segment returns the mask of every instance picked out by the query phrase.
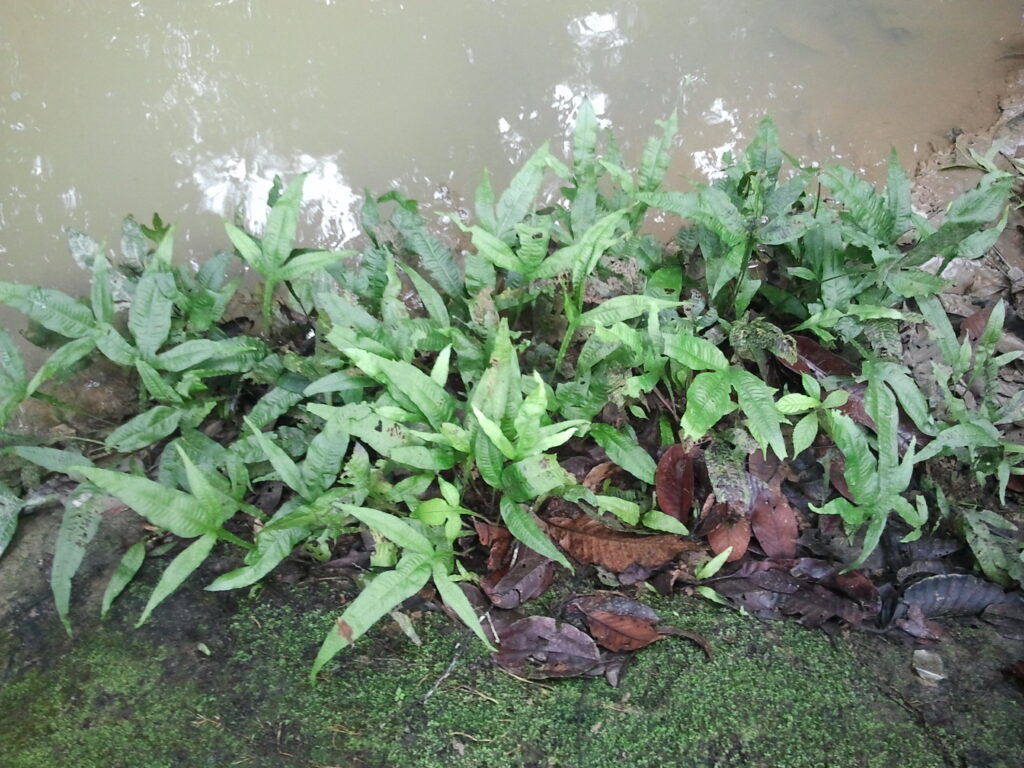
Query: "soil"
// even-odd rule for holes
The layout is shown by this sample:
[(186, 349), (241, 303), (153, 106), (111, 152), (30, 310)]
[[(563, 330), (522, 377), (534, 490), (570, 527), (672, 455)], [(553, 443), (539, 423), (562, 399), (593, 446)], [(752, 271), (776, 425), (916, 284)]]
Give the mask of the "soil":
[[(341, 606), (358, 591), (352, 573), (291, 563), (247, 593), (204, 592), (202, 586), (238, 563), (218, 552), (138, 630), (132, 626), (164, 564), (148, 560), (137, 582), (118, 600), (107, 623), (96, 619), (102, 590), (122, 553), (143, 532), (138, 519), (126, 511), (110, 511), (75, 581), (74, 638), (67, 637), (52, 607), (47, 578), (59, 511), (45, 508), (24, 517), (0, 572), (0, 765), (17, 768), (62, 764), (78, 768), (222, 766), (522, 766), (749, 766), (769, 768), (900, 766), (931, 768), (1020, 766), (1024, 749), (1024, 691), (1004, 671), (1024, 655), (1024, 644), (975, 619), (944, 620), (946, 635), (939, 644), (851, 631), (830, 636), (789, 621), (765, 623), (690, 595), (661, 596), (637, 586), (637, 597), (655, 608), (665, 622), (704, 636), (715, 652), (711, 662), (693, 642), (669, 637), (638, 653), (617, 689), (598, 679), (529, 682), (500, 671), (469, 632), (439, 612), (428, 593), (404, 609), (423, 645), (419, 646), (390, 619), (330, 664), (317, 687), (306, 682), (309, 665)], [(983, 153), (994, 140), (1004, 140), (999, 162), (1024, 155), (1024, 70), (1007, 81), (1000, 120), (986, 132), (964, 136), (917, 169), (916, 208), (937, 220), (951, 196), (975, 183), (977, 172), (940, 170), (972, 146)], [(1024, 284), (1024, 219), (1016, 209), (994, 252), (977, 263), (954, 264), (957, 285), (941, 299), (949, 312), (965, 316), (1001, 296), (1020, 314)], [(567, 594), (594, 589), (592, 575), (583, 569), (573, 582), (563, 575), (530, 611), (551, 615)], [(930, 650), (941, 659), (943, 679), (931, 682), (915, 671), (914, 650)], [(1010, 330), (1004, 344), (1020, 342)]]

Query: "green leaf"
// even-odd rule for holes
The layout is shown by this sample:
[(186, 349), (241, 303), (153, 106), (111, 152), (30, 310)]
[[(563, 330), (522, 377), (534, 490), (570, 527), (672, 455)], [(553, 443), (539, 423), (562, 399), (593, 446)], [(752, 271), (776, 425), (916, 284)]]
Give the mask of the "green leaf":
[(106, 438), (105, 445), (109, 450), (127, 453), (134, 452), (168, 436), (176, 430), (185, 411), (175, 407), (160, 405), (136, 416), (115, 430)]
[(890, 234), (890, 240), (894, 242), (912, 227), (912, 208), (910, 183), (898, 160), (896, 149), (892, 148), (890, 155), (887, 172), (887, 183), (885, 196), (888, 216), (892, 223)]
[(306, 174), (299, 174), (288, 186), (284, 192), (272, 205), (263, 234), (261, 247), (263, 264), (260, 270), (267, 273), (276, 272), (287, 263), (293, 249), (303, 186)]
[(6, 484), (0, 482), (0, 556), (1, 558), (12, 540), (17, 527), (20, 512), (24, 505), (24, 501), (17, 497)]
[(601, 257), (618, 239), (615, 233), (618, 227), (625, 217), (628, 210), (623, 209), (607, 214), (601, 218), (583, 234), (576, 245), (571, 271), (572, 284), (580, 296), (584, 282), (592, 273)]
[(793, 455), (795, 457), (811, 446), (818, 433), (818, 416), (814, 413), (810, 413), (805, 416), (795, 425), (792, 433)]
[(183, 399), (151, 365), (141, 358), (137, 358), (134, 362), (135, 367), (143, 384), (151, 397), (156, 400), (180, 406), (184, 404)]
[(719, 348), (705, 339), (682, 332), (674, 334), (665, 334), (664, 339), (664, 354), (692, 370), (701, 370), (724, 371), (729, 367), (728, 361)]
[(185, 579), (203, 563), (210, 553), (217, 540), (217, 535), (213, 533), (207, 533), (197, 539), (184, 550), (176, 556), (162, 574), (135, 626), (140, 627), (149, 617), (154, 609), (165, 599), (178, 589)]
[(50, 581), (57, 613), (69, 636), (72, 632), (69, 614), (72, 579), (81, 564), (87, 546), (97, 532), (105, 506), (105, 498), (96, 494), (96, 489), (86, 483), (79, 486), (66, 502), (63, 517), (56, 538)]
[(251, 431), (253, 436), (283, 482), (307, 501), (312, 501), (316, 495), (307, 484), (302, 472), (289, 455), (255, 424), (245, 417), (244, 421)]
[(918, 462), (925, 461), (947, 451), (965, 448), (992, 447), (999, 446), (1001, 439), (998, 431), (992, 424), (980, 421), (974, 422), (965, 422), (951, 426), (943, 430), (930, 442), (915, 455)]
[(404, 556), (395, 569), (381, 574), (373, 579), (352, 602), (331, 628), (323, 642), (310, 672), (310, 681), (315, 682), (316, 676), (326, 663), (347, 646), (354, 642), (381, 618), (405, 600), (414, 595), (425, 585), (432, 575), (432, 561), (424, 555), (412, 554)]
[(792, 415), (814, 409), (823, 404), (817, 398), (797, 393), (793, 393), (782, 396), (775, 404), (781, 414)]
[(593, 177), (595, 173), (598, 130), (597, 118), (591, 102), (586, 96), (577, 108), (573, 141), (573, 173), (579, 179)]
[(276, 386), (265, 393), (255, 404), (247, 416), (248, 421), (252, 423), (256, 429), (262, 429), (290, 410), (304, 399), (304, 392)]
[(464, 283), (462, 274), (458, 267), (451, 250), (437, 238), (429, 233), (424, 220), (420, 215), (400, 207), (394, 213), (391, 220), (402, 236), (408, 249), (420, 257), (420, 264), (444, 293), (453, 298), (462, 296)]
[(740, 407), (746, 418), (746, 422), (751, 434), (765, 453), (768, 444), (779, 459), (787, 457), (785, 444), (779, 426), (784, 420), (776, 409), (772, 394), (774, 390), (766, 385), (760, 378), (744, 370), (737, 368), (732, 368), (726, 372), (728, 379), (738, 398)]
[(435, 560), (433, 566), (434, 584), (445, 605), (452, 609), (467, 627), (481, 640), (488, 650), (492, 652), (496, 650), (484, 631), (473, 605), (462, 590), (445, 571), (444, 566)]
[(333, 485), (339, 474), (343, 460), (349, 446), (349, 433), (341, 420), (331, 419), (326, 421), (321, 430), (313, 437), (301, 468), (302, 475), (306, 487), (313, 491), (325, 491)]
[(324, 269), (344, 259), (355, 255), (357, 251), (339, 251), (319, 250), (299, 254), (289, 260), (273, 274), (276, 281), (293, 281), (319, 270)]
[(173, 276), (170, 272), (162, 272), (151, 268), (144, 273), (137, 286), (129, 309), (128, 326), (138, 350), (147, 356), (153, 356), (168, 338), (171, 326), (173, 306), (173, 299), (176, 289)]
[(656, 509), (651, 509), (642, 517), (642, 524), (646, 527), (652, 529), (680, 535), (688, 535), (689, 531), (685, 525), (677, 519), (666, 514), (660, 510)]
[(495, 198), (489, 171), (485, 168), (481, 181), (476, 190), (474, 201), (474, 210), (477, 218), (484, 229), (493, 234), (497, 232), (497, 225), (495, 209)]
[(105, 256), (101, 253), (97, 253), (93, 261), (91, 283), (91, 305), (94, 316), (98, 322), (112, 323), (115, 311), (112, 294), (109, 265)]
[(694, 575), (696, 579), (701, 580), (710, 578), (716, 574), (726, 562), (734, 547), (729, 546), (719, 554), (697, 568)]
[(29, 319), (58, 334), (73, 339), (90, 335), (96, 327), (94, 316), (89, 308), (57, 290), (0, 281), (0, 304), (5, 304), (25, 314)]
[(593, 309), (586, 311), (580, 316), (579, 325), (586, 327), (591, 326), (611, 326), (617, 323), (650, 313), (682, 306), (679, 302), (638, 295), (624, 295), (614, 297), (603, 302)]
[(65, 474), (73, 474), (73, 467), (93, 466), (91, 461), (77, 451), (56, 449), (42, 446), (12, 446), (9, 451), (23, 459), (38, 465), (50, 472)]
[(527, 457), (506, 467), (502, 472), (501, 478), (502, 486), (514, 501), (529, 501), (546, 495), (558, 489), (575, 484), (574, 478), (560, 466), (555, 456), (548, 454), (541, 454)]
[(574, 572), (573, 567), (562, 553), (543, 532), (538, 525), (534, 517), (518, 504), (503, 494), (499, 503), (501, 517), (512, 536), (534, 551), (541, 555), (557, 562), (567, 568), (570, 572)]
[(687, 438), (694, 441), (702, 439), (709, 429), (715, 425), (726, 415), (732, 412), (736, 407), (730, 396), (728, 375), (726, 371), (716, 371), (697, 374), (691, 383), (686, 394), (686, 408), (680, 424)]
[(515, 231), (515, 225), (521, 222), (531, 211), (543, 180), (544, 171), (550, 154), (549, 146), (546, 141), (529, 159), (513, 178), (508, 188), (501, 196), (496, 205), (495, 235), (509, 243)]
[(195, 496), (159, 484), (145, 478), (93, 467), (81, 467), (74, 470), (85, 477), (102, 490), (120, 500), (154, 525), (183, 538), (193, 538), (219, 528), (222, 521), (210, 518), (205, 510), (198, 507)]
[(96, 346), (94, 339), (90, 337), (71, 340), (57, 349), (52, 354), (31, 379), (26, 388), (25, 395), (30, 397), (47, 380), (60, 373), (67, 373), (73, 366), (92, 352)]
[(519, 458), (516, 448), (507, 437), (503, 433), (500, 426), (485, 415), (475, 406), (473, 406), (473, 412), (481, 428), (491, 442), (499, 449), (506, 459), (513, 461)]
[(595, 495), (594, 498), (597, 508), (603, 512), (610, 513), (628, 525), (636, 526), (639, 522), (640, 518), (640, 507), (637, 503), (616, 496), (600, 495)]
[(364, 373), (388, 387), (389, 394), (410, 410), (420, 413), (429, 425), (438, 430), (443, 423), (452, 421), (454, 410), (454, 400), (446, 390), (431, 379), (429, 375), (409, 363), (389, 360), (369, 352), (353, 348), (346, 348), (342, 350)]
[(114, 601), (134, 578), (144, 561), (146, 554), (145, 540), (140, 540), (130, 547), (125, 553), (113, 572), (102, 597), (101, 610), (101, 619), (106, 617)]
[(413, 284), (429, 316), (444, 327), (451, 325), (450, 318), (443, 298), (434, 287), (409, 266), (403, 265), (402, 269)]
[(611, 460), (638, 479), (650, 485), (654, 484), (656, 464), (649, 454), (639, 445), (635, 438), (627, 435), (607, 424), (594, 423), (590, 428), (590, 433), (598, 444), (605, 450)]
[(357, 506), (349, 504), (338, 503), (335, 508), (354, 517), (376, 532), (403, 548), (424, 555), (431, 555), (434, 551), (434, 546), (426, 536), (414, 527), (408, 521), (388, 513), (370, 508)]
[(264, 274), (268, 271), (269, 265), (265, 264), (259, 242), (247, 233), (229, 222), (225, 222), (225, 228), (229, 238), (243, 260), (251, 267)]
[(641, 159), (641, 164), (638, 175), (639, 185), (639, 191), (647, 193), (654, 192), (660, 187), (668, 168), (670, 160), (670, 151), (678, 130), (678, 110), (674, 110), (667, 120), (657, 122), (663, 129), (662, 135), (648, 140)]
[(878, 497), (877, 467), (864, 433), (848, 416), (835, 410), (825, 411), (829, 433), (843, 455), (845, 463), (844, 476), (852, 494), (859, 503), (866, 503)]

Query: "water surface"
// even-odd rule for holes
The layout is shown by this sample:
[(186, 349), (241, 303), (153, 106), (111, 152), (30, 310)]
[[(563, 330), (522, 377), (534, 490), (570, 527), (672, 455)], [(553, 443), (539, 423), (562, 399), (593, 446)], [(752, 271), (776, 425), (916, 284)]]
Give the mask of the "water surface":
[(345, 2), (341, 0), (210, 0), (189, 2), (164, 0), (4, 0), (0, 13), (0, 276), (67, 287), (83, 282), (67, 260), (61, 228), (69, 225), (116, 244), (120, 218), (129, 212), (144, 220), (155, 211), (180, 224), (179, 256), (197, 256), (227, 244), (219, 219), (231, 216), (258, 227), (272, 175), (309, 171), (307, 240), (338, 247), (356, 235), (355, 209), (365, 187), (381, 193), (393, 185), (426, 201), (470, 195), (486, 166), (502, 184), (525, 154), (550, 137), (561, 143), (582, 95), (589, 94), (605, 123), (617, 129), (628, 157), (635, 161), (656, 120), (678, 108), (681, 132), (669, 183), (715, 168), (724, 152), (746, 141), (762, 114), (775, 116), (789, 151), (809, 159), (835, 158), (871, 173), (894, 145), (908, 165), (955, 128), (975, 129), (995, 117), (995, 92), (1023, 30), (1018, 0), (561, 0), (458, 0)]

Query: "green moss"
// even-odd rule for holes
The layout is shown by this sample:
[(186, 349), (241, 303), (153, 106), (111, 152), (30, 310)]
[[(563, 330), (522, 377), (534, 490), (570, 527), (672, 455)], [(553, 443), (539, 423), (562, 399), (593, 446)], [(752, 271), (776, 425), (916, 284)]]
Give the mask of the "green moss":
[[(315, 608), (334, 598), (325, 588), (307, 587), (304, 596), (277, 606), (268, 601), (247, 605), (213, 641), (211, 658), (195, 652), (195, 642), (162, 633), (143, 635), (115, 627), (98, 629), (49, 666), (20, 676), (0, 692), (0, 764), (13, 768), (57, 764), (80, 768), (249, 765), (258, 766), (333, 765), (405, 768), (496, 766), (745, 766), (777, 768), (880, 766), (1008, 765), (1023, 745), (1011, 722), (1021, 714), (1020, 702), (1009, 701), (970, 720), (929, 726), (884, 676), (868, 666), (857, 644), (840, 639), (833, 645), (822, 634), (787, 623), (765, 624), (694, 600), (656, 601), (667, 622), (704, 634), (716, 649), (713, 663), (691, 641), (668, 637), (640, 653), (616, 690), (600, 679), (524, 682), (495, 669), (475, 638), (442, 615), (417, 616), (416, 625), (426, 644), (416, 648), (400, 632), (384, 625), (328, 666), (316, 688), (305, 682), (309, 664), (333, 616)], [(876, 661), (890, 653), (894, 671), (910, 651), (869, 638)], [(967, 636), (964, 654), (976, 652)]]

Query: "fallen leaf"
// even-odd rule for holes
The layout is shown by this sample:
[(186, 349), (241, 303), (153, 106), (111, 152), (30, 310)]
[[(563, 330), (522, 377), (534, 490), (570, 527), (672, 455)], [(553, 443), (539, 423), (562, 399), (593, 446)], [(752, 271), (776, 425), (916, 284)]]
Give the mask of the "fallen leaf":
[(542, 594), (550, 584), (554, 576), (555, 562), (522, 545), (517, 545), (513, 564), (504, 571), (495, 571), (490, 573), (480, 581), (484, 592), (494, 605), (503, 609), (515, 609), (524, 602)]
[(603, 462), (598, 464), (588, 471), (582, 482), (583, 487), (591, 491), (597, 491), (603, 483), (606, 480), (620, 472), (620, 467), (612, 462)]
[(781, 489), (781, 479), (776, 479), (756, 493), (751, 519), (751, 528), (762, 548), (769, 557), (778, 558), (793, 558), (796, 553), (798, 533), (797, 518), (795, 513)]
[(579, 562), (600, 565), (615, 573), (621, 573), (634, 564), (647, 567), (657, 567), (670, 562), (675, 555), (685, 550), (696, 549), (699, 545), (671, 534), (657, 535), (637, 535), (614, 530), (589, 517), (572, 518), (550, 518), (545, 525), (548, 535), (571, 556)]
[(499, 634), (500, 649), (493, 654), (494, 661), (510, 672), (528, 679), (572, 677), (594, 673), (603, 674), (603, 670), (597, 669), (601, 662), (601, 655), (593, 639), (580, 630), (567, 623), (554, 621), (551, 617), (533, 616), (518, 620)]
[(732, 547), (732, 551), (725, 562), (735, 562), (744, 556), (749, 545), (751, 533), (751, 523), (744, 518), (734, 522), (721, 524), (708, 533), (708, 542), (713, 552), (717, 555), (724, 551), (729, 547)]
[(689, 521), (692, 511), (694, 496), (694, 453), (697, 447), (692, 445), (689, 449), (677, 444), (670, 447), (662, 456), (658, 463), (655, 475), (655, 488), (658, 505), (661, 511), (685, 524)]
[(1001, 603), (1013, 603), (1019, 600), (1018, 596), (1005, 593), (1002, 587), (974, 576), (963, 574), (944, 574), (923, 579), (909, 586), (903, 593), (901, 601), (911, 607), (917, 606), (926, 618), (978, 614), (991, 605)]
[(660, 621), (658, 615), (648, 606), (626, 597), (612, 594), (604, 595), (573, 596), (565, 605), (566, 616), (582, 616), (595, 640), (602, 646), (614, 652), (637, 650), (661, 638), (661, 634), (653, 629), (654, 622)]
[(481, 544), (489, 548), (487, 564), (488, 574), (496, 573), (503, 574), (508, 567), (511, 556), (511, 545), (513, 540), (511, 535), (504, 527), (498, 526), (482, 520), (476, 519), (473, 524)]
[(676, 636), (685, 638), (691, 640), (702, 649), (708, 662), (713, 661), (713, 650), (708, 640), (698, 633), (686, 630), (669, 625), (659, 625), (654, 628), (663, 636)]
[(586, 616), (588, 629), (598, 644), (614, 652), (633, 651), (657, 641), (662, 636), (648, 623), (635, 617), (625, 616), (607, 611), (596, 611)]

